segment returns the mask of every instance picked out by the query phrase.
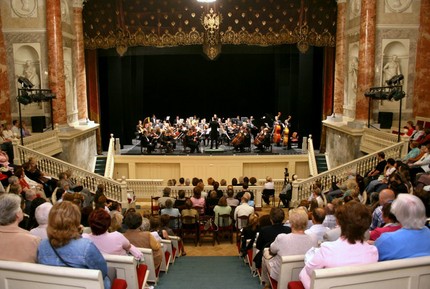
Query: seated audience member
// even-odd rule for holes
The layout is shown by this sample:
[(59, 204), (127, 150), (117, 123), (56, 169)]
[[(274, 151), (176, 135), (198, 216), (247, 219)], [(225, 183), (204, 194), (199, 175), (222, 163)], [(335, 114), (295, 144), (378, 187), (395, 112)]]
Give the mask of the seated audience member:
[[(374, 241), (378, 239), (383, 233), (396, 231), (401, 228), (400, 224), (398, 222), (396, 217), (391, 212), (391, 208), (392, 202), (387, 202), (389, 203), (385, 203), (382, 207), (382, 218), (384, 223), (384, 227), (379, 227), (371, 231), (369, 240)], [(373, 244), (373, 241), (368, 243)]]
[(412, 143), (411, 141), (409, 145), (410, 151), (405, 155), (406, 156), (402, 158), (402, 162), (407, 163), (408, 163), (410, 159), (416, 158), (420, 153), (420, 148), (418, 142), (414, 141)]
[(277, 281), (279, 280), (279, 277), (282, 260), (282, 256), (305, 254), (310, 248), (318, 246), (318, 241), (314, 235), (308, 235), (303, 232), (307, 226), (308, 217), (306, 212), (300, 208), (289, 211), (289, 219), (291, 227), (291, 233), (287, 234), (283, 233), (277, 235), (274, 241), (270, 245), (269, 253), (273, 258), (267, 259), (267, 253), (264, 255), (262, 267), (262, 279), (266, 284), (265, 288), (270, 289), (268, 274), (270, 274), (270, 277)]
[(158, 199), (158, 203), (161, 209), (166, 207), (165, 202), (169, 199), (173, 202), (176, 200), (170, 196), (171, 192), (171, 188), (167, 187), (166, 186), (163, 190), (163, 196)]
[(103, 256), (92, 241), (81, 237), (80, 231), (81, 229), (80, 224), (81, 216), (79, 208), (71, 202), (65, 201), (54, 205), (49, 213), (47, 230), (48, 238), (41, 241), (38, 249), (37, 258), (38, 263), (53, 266), (83, 268), (100, 270), (104, 279), (104, 288), (111, 288), (111, 283), (108, 274), (107, 264)]
[(142, 217), (139, 213), (135, 212), (129, 212), (125, 217), (124, 222), (128, 228), (124, 235), (130, 242), (133, 246), (140, 248), (145, 248), (152, 249), (155, 268), (159, 267), (162, 261), (162, 257), (163, 251), (160, 244), (148, 230), (142, 231), (140, 228), (142, 224)]
[(241, 244), (240, 253), (242, 257), (246, 256), (248, 250), (253, 248), (253, 245), (255, 241), (257, 233), (259, 232), (259, 218), (258, 214), (254, 213), (249, 216), (249, 218), (247, 226), (242, 229), (241, 236)]
[(42, 239), (47, 239), (48, 237), (47, 233), (48, 219), (49, 213), (52, 207), (52, 204), (48, 202), (44, 202), (35, 209), (35, 219), (37, 220), (38, 226), (30, 230), (30, 233), (33, 235), (38, 236)]
[(270, 196), (274, 196), (274, 192), (272, 195), (271, 191), (275, 189), (274, 184), (274, 183), (271, 177), (268, 176), (267, 175), (265, 184), (263, 186), (262, 197), (265, 203), (269, 205), (270, 205)]
[(178, 197), (175, 201), (173, 207), (178, 209), (180, 213), (185, 207), (185, 203), (187, 199), (185, 196), (185, 190), (179, 190), (178, 193)]
[[(193, 205), (190, 199), (187, 199), (185, 206), (186, 208), (182, 210), (181, 215), (184, 216), (193, 216), (198, 222), (199, 218), (199, 214), (197, 210), (193, 208)], [(188, 224), (184, 222), (188, 221), (186, 220), (185, 219), (183, 224)]]
[[(173, 203), (169, 198), (165, 203), (166, 207), (165, 208), (161, 210), (161, 215), (166, 214), (170, 216), (168, 217), (172, 217), (176, 218), (181, 216), (181, 214), (177, 208), (173, 208)], [(171, 222), (170, 225), (171, 228), (175, 229), (179, 228), (179, 225), (178, 220), (172, 220), (175, 222)]]
[(322, 196), (322, 192), (320, 188), (316, 187), (314, 189), (313, 187), (312, 193), (309, 198), (308, 201), (311, 202), (312, 200), (316, 200), (318, 207), (323, 208), (324, 206), (324, 201)]
[(228, 222), (228, 224), (219, 224), (219, 216), (222, 215), (228, 214), (229, 216), (231, 213), (231, 207), (227, 205), (227, 201), (226, 197), (221, 197), (218, 202), (218, 204), (214, 207), (213, 212), (214, 210), (214, 221), (217, 226), (221, 226), (220, 225), (224, 226), (228, 226), (231, 224), (231, 220), (229, 217)]
[(385, 167), (384, 170), (383, 177), (381, 174), (381, 177), (377, 179), (371, 181), (365, 189), (365, 190), (369, 195), (375, 192), (378, 186), (384, 183), (388, 183), (388, 180), (391, 174), (396, 171), (395, 162), (394, 158), (389, 158)]
[(332, 229), (336, 227), (337, 226), (337, 222), (334, 213), (335, 215), (335, 207), (332, 203), (328, 203), (326, 207), (325, 205), (325, 214), (326, 212), (325, 218), (322, 224), (323, 224), (323, 226), (327, 227), (330, 229)]
[(326, 232), (330, 230), (328, 227), (326, 227), (322, 224), (326, 216), (325, 211), (323, 208), (315, 208), (312, 212), (312, 222), (313, 224), (309, 229), (305, 230), (305, 234), (310, 235), (315, 235), (319, 243), (323, 241), (323, 237)]
[(89, 223), (91, 230), (91, 234), (84, 233), (82, 236), (84, 238), (90, 239), (100, 251), (105, 254), (120, 255), (126, 255), (131, 254), (138, 260), (142, 257), (142, 253), (135, 247), (130, 243), (128, 239), (124, 237), (124, 235), (118, 232), (108, 232), (108, 229), (111, 224), (111, 218), (109, 214), (104, 209), (99, 208), (94, 210), (89, 217)]
[(199, 214), (202, 215), (206, 214), (205, 213), (205, 208), (206, 202), (204, 197), (202, 197), (202, 191), (200, 187), (196, 186), (195, 186), (193, 190), (193, 195), (190, 199), (192, 203), (192, 206), (197, 209)]
[(379, 254), (379, 261), (391, 260), (409, 258), (424, 256), (430, 256), (430, 229), (425, 226), (426, 221), (425, 208), (421, 200), (416, 196), (408, 194), (401, 194), (392, 202), (391, 211), (396, 217), (402, 227), (402, 228), (394, 232), (383, 233), (375, 242), (375, 246), (378, 248)]
[(150, 230), (153, 235), (158, 234), (158, 236), (162, 239), (169, 240), (169, 232), (161, 227), (160, 217), (158, 216), (151, 216), (150, 219)]
[(234, 190), (232, 186), (228, 186), (227, 189), (227, 204), (230, 206), (237, 207), (239, 205), (240, 201), (238, 199), (234, 198)]
[(365, 186), (366, 186), (373, 180), (377, 179), (379, 176), (379, 175), (383, 174), (384, 170), (386, 165), (385, 154), (384, 152), (379, 152), (377, 155), (378, 162), (376, 166), (369, 172), (365, 175), (364, 182)]
[(5, 194), (0, 196), (0, 248), (2, 248), (0, 252), (0, 260), (36, 263), (37, 259), (37, 249), (40, 241), (40, 237), (34, 236), (27, 231), (19, 227), (18, 225), (23, 219), (23, 212), (21, 208), (21, 197), (14, 194)]
[[(250, 198), (249, 194), (245, 193), (241, 200), (243, 200), (242, 201), (240, 205), (236, 207), (234, 214), (234, 218), (235, 222), (240, 216), (248, 216), (254, 213), (254, 208), (248, 204)], [(238, 227), (239, 230), (242, 229), (242, 223), (239, 222)]]
[(216, 190), (217, 194), (217, 198), (220, 199), (223, 195), (224, 197), (224, 195), (223, 191), (219, 189), (220, 183), (216, 181), (213, 184), (213, 188), (215, 192)]
[(368, 264), (378, 262), (378, 252), (376, 247), (365, 242), (365, 233), (370, 225), (371, 217), (368, 209), (365, 205), (353, 200), (338, 208), (335, 214), (341, 229), (341, 237), (333, 242), (326, 242), (322, 243), (320, 248), (314, 252), (308, 252), (309, 258), (305, 258), (305, 266), (300, 273), (299, 277), (305, 289), (310, 288), (311, 278), (312, 272), (316, 269), (325, 268), (329, 268), (359, 264)]
[(210, 216), (214, 216), (214, 207), (218, 204), (219, 200), (218, 196), (217, 198), (217, 193), (215, 190), (211, 190), (213, 191), (210, 191), (209, 196), (206, 200), (206, 215)]
[(221, 179), (220, 182), (220, 186), (227, 186), (227, 180), (223, 179)]
[(25, 171), (26, 176), (32, 180), (42, 185), (46, 196), (49, 198), (51, 197), (52, 193), (57, 186), (57, 181), (50, 176), (47, 175), (38, 168), (37, 161), (35, 158), (31, 157), (27, 160), (29, 161), (23, 165), (23, 167)]
[(372, 216), (372, 220), (370, 228), (371, 231), (377, 228), (378, 227), (382, 227), (384, 224), (382, 217), (382, 207), (385, 203), (390, 202), (392, 202), (395, 198), (395, 194), (393, 190), (389, 189), (384, 189), (386, 190), (381, 191), (379, 195), (379, 206), (373, 211)]
[(425, 146), (424, 151), (424, 155), (417, 161), (413, 163), (409, 163), (410, 171), (410, 176), (413, 184), (416, 184), (416, 175), (420, 173), (429, 173), (430, 171), (430, 166), (429, 168), (430, 160), (430, 144), (429, 144)]
[(287, 226), (284, 226), (283, 222), (285, 217), (284, 211), (280, 208), (272, 208), (270, 212), (270, 220), (272, 225), (260, 229), (260, 232), (256, 243), (256, 247), (259, 251), (254, 258), (255, 263), (257, 268), (261, 268), (263, 252), (264, 248), (269, 247), (270, 245), (275, 239), (278, 235), (283, 233), (287, 234), (291, 233), (291, 228)]

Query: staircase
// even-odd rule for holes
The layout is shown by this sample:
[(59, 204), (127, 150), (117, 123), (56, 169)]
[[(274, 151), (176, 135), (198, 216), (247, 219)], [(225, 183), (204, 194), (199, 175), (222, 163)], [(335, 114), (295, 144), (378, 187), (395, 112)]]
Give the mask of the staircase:
[(98, 174), (102, 176), (104, 176), (105, 171), (106, 167), (107, 157), (102, 155), (96, 157), (96, 162), (95, 166), (94, 173)]
[(317, 165), (317, 168), (318, 174), (322, 173), (328, 170), (328, 168), (325, 154), (316, 154), (315, 157)]

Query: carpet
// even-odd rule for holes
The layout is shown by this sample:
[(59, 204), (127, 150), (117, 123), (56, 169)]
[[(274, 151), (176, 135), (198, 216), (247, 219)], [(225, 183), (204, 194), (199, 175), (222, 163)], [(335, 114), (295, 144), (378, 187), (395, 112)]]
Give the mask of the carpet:
[(236, 256), (202, 257), (197, 257), (187, 256), (176, 259), (175, 264), (171, 265), (167, 274), (162, 274), (156, 287), (158, 289), (240, 289), (258, 289), (262, 287), (259, 283), (259, 277), (252, 277), (248, 265)]

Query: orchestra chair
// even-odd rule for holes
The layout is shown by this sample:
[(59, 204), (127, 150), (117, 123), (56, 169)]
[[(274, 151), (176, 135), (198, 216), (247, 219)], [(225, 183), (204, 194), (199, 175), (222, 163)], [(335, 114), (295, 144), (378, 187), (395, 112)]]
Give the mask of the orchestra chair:
[(265, 198), (267, 197), (269, 202), (269, 206), (271, 204), (273, 208), (275, 205), (275, 189), (263, 189), (262, 194), (262, 203), (266, 203), (266, 199)]
[(236, 223), (235, 221), (236, 235), (236, 241), (238, 249), (239, 254), (240, 254), (241, 244), (241, 228), (243, 228), (247, 226), (249, 221), (249, 215), (243, 215), (241, 216), (237, 216)]
[(159, 196), (153, 197), (155, 196), (151, 196), (151, 214), (152, 216), (159, 215), (160, 213), (160, 207), (158, 202)]
[(181, 218), (180, 216), (174, 217), (175, 216), (170, 216), (170, 219), (169, 226), (175, 234), (177, 236), (181, 236)]
[(212, 242), (213, 247), (214, 246), (216, 241), (216, 228), (209, 226), (208, 222), (212, 222), (213, 225), (215, 225), (211, 216), (209, 216), (203, 215), (205, 216), (200, 216), (199, 221), (199, 232), (198, 241), (200, 246), (202, 245), (202, 241), (206, 240)]

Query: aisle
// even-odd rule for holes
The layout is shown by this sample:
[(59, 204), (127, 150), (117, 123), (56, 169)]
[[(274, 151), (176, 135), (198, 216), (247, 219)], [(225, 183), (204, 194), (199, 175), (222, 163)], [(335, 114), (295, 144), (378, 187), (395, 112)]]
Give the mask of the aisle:
[(155, 288), (160, 289), (199, 289), (203, 288), (208, 289), (257, 289), (262, 287), (259, 283), (258, 277), (252, 277), (248, 266), (240, 259), (236, 256), (222, 257), (199, 257), (185, 256), (177, 259), (174, 265), (170, 267), (168, 273), (161, 275), (158, 284)]

